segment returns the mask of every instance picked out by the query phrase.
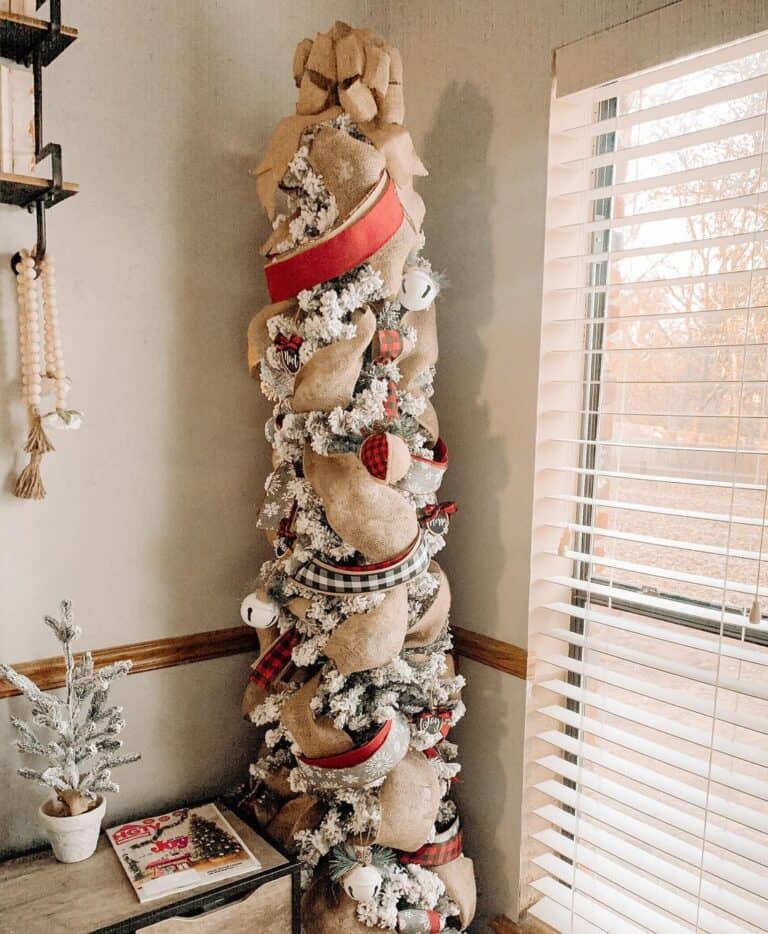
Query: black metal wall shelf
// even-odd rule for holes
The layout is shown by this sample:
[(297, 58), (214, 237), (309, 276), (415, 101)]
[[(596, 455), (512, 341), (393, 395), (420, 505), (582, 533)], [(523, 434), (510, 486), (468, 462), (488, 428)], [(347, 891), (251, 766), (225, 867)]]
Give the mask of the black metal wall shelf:
[(52, 189), (53, 181), (49, 179), (5, 173), (0, 173), (0, 203), (26, 207), (35, 201), (43, 194), (47, 195), (49, 207), (76, 194), (79, 190), (79, 186), (70, 182), (64, 182), (60, 190)]
[(37, 11), (48, 1), (50, 16), (49, 20), (6, 12), (0, 13), (0, 57), (9, 58), (24, 66), (32, 68), (34, 89), (34, 127), (35, 161), (37, 165), (50, 157), (50, 179), (5, 173), (0, 173), (0, 202), (23, 207), (36, 215), (37, 238), (34, 256), (38, 264), (44, 258), (46, 250), (46, 231), (45, 214), (46, 210), (78, 192), (78, 186), (70, 182), (63, 182), (61, 145), (54, 143), (44, 143), (43, 126), (42, 69), (56, 59), (78, 36), (77, 30), (61, 23), (61, 0), (36, 0)]
[(42, 65), (47, 66), (78, 37), (77, 29), (64, 25), (52, 29), (49, 21), (7, 12), (0, 12), (0, 57), (11, 59), (20, 64), (30, 64), (32, 53), (36, 48), (40, 48)]

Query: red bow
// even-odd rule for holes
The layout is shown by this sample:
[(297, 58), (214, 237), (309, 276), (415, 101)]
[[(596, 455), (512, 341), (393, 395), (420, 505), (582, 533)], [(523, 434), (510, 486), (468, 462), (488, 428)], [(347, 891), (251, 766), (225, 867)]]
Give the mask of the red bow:
[(457, 512), (458, 508), (457, 502), (451, 501), (447, 501), (441, 503), (429, 504), (423, 507), (422, 512), (422, 519), (426, 522), (438, 517), (443, 516), (447, 517)]
[(293, 335), (289, 338), (282, 334), (278, 334), (274, 342), (277, 348), (282, 351), (287, 350), (298, 352), (303, 343), (303, 338), (296, 334)]

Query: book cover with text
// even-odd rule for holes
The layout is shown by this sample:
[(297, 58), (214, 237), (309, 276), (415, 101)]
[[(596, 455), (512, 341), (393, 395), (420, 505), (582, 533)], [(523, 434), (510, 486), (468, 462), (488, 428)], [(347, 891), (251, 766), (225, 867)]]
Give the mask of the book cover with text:
[(177, 809), (169, 813), (120, 825), (107, 830), (108, 837), (140, 901), (147, 901), (260, 869), (261, 864), (248, 849), (236, 832), (214, 804), (207, 804), (198, 807)]

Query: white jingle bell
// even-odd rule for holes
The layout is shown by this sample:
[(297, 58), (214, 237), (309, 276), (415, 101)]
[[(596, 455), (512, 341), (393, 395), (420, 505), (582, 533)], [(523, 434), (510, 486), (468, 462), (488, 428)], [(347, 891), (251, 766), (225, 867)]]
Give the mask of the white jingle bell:
[(263, 591), (256, 591), (246, 595), (241, 604), (241, 618), (245, 624), (258, 629), (268, 629), (277, 623), (279, 610), (275, 602), (266, 596)]
[(352, 898), (358, 901), (365, 901), (376, 897), (382, 884), (382, 874), (374, 865), (358, 865), (343, 876), (342, 883), (345, 892)]
[(432, 304), (440, 290), (438, 284), (432, 276), (420, 267), (410, 267), (405, 270), (397, 300), (401, 306), (413, 311), (424, 310)]

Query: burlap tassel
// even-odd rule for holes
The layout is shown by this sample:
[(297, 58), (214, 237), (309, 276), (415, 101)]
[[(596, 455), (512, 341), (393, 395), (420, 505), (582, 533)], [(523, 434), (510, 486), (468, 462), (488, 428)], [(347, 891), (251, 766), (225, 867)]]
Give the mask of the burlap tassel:
[(43, 455), (56, 450), (48, 438), (43, 428), (39, 413), (36, 409), (31, 416), (31, 425), (24, 448), (25, 452), (30, 453), (30, 460), (17, 479), (14, 494), (17, 498), (39, 500), (45, 499), (46, 493), (40, 473), (40, 463)]

